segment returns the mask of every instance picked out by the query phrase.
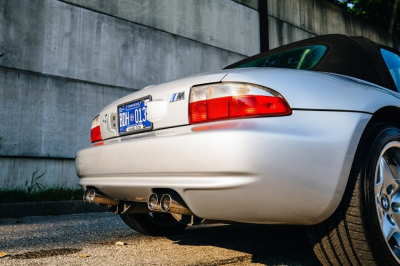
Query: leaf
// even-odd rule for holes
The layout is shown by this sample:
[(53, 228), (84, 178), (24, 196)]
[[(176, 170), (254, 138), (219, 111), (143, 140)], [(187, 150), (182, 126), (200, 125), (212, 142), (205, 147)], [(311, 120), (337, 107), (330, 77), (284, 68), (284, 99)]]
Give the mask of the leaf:
[(0, 258), (2, 258), (8, 256), (8, 254), (4, 252), (0, 252)]
[(34, 178), (36, 174), (40, 169), (37, 169), (37, 170), (33, 172), (32, 176), (32, 180)]
[(44, 171), (43, 173), (35, 178), (35, 181), (41, 178), (45, 175), (47, 171)]
[(128, 245), (126, 243), (121, 241), (117, 241), (115, 244), (115, 245), (119, 245), (121, 246)]
[(81, 258), (85, 258), (90, 257), (90, 255), (82, 254), (78, 256)]

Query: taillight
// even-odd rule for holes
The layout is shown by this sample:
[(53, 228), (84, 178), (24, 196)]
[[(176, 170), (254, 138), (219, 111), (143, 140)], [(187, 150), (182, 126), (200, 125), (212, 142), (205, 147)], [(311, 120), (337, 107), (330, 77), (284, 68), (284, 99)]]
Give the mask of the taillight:
[(189, 114), (190, 124), (193, 124), (212, 121), (246, 117), (269, 116), (281, 116), (291, 114), (291, 108), (285, 99), (278, 93), (268, 88), (252, 84), (238, 83), (220, 83), (214, 84), (197, 86), (192, 88), (190, 97)]
[(100, 116), (98, 115), (93, 119), (91, 129), (91, 142), (93, 143), (102, 140), (101, 132), (100, 127)]

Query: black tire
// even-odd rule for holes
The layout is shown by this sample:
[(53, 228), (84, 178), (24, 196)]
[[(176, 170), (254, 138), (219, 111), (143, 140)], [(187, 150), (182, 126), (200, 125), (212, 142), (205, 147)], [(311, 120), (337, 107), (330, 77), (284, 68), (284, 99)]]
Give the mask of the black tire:
[(171, 214), (167, 213), (136, 213), (132, 214), (121, 214), (120, 216), (125, 223), (134, 230), (143, 234), (154, 236), (164, 236), (175, 235), (181, 233), (187, 226), (178, 222)]
[(400, 129), (384, 123), (371, 123), (365, 130), (358, 146), (343, 199), (338, 208), (333, 215), (321, 223), (307, 228), (309, 238), (315, 253), (323, 265), (399, 265), (396, 260), (383, 235), (379, 221), (375, 195), (375, 175), (377, 168), (377, 163), (380, 158), (381, 151), (389, 142), (396, 141), (400, 141)]

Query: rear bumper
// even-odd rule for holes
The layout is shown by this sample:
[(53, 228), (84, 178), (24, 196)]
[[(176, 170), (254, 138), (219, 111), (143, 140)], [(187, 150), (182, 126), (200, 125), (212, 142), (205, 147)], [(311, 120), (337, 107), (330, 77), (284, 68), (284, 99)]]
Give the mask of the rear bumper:
[(184, 200), (193, 213), (202, 218), (254, 223), (315, 224), (329, 217), (337, 207), (342, 197), (358, 142), (363, 131), (371, 116), (367, 114), (350, 112), (294, 111), (291, 116), (232, 120), (154, 131), (106, 141), (101, 145), (79, 151), (76, 158), (76, 166), (82, 187), (95, 186), (114, 199), (137, 201), (146, 201), (154, 188), (166, 188), (176, 190)]

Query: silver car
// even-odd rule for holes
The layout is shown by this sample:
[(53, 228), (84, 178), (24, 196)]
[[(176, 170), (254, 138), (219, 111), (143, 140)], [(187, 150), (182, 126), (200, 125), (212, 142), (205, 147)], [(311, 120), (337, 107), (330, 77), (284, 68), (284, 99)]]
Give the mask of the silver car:
[(120, 99), (107, 106), (94, 118), (91, 131), (92, 147), (79, 151), (76, 156), (76, 166), (85, 201), (106, 205), (134, 230), (150, 235), (167, 235), (180, 233), (186, 226), (208, 222), (235, 222), (265, 224), (305, 225), (316, 255), (324, 265), (395, 265), (400, 263), (400, 104), (398, 89), (400, 85), (400, 58), (397, 51), (380, 45), (362, 37), (349, 37), (341, 35), (327, 35), (290, 44), (246, 59), (217, 72), (203, 74), (148, 87)]

